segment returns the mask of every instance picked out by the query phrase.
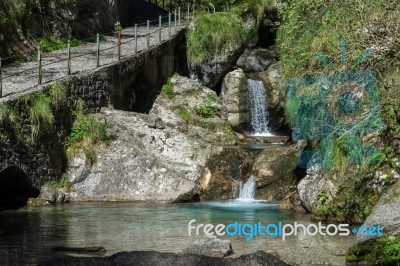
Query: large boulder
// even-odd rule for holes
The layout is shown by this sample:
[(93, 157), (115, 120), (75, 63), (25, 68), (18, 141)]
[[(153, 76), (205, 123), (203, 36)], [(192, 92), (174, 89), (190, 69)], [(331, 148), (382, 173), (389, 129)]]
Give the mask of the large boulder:
[[(197, 185), (201, 170), (200, 162), (205, 160), (198, 142), (194, 142), (182, 133), (172, 130), (165, 130), (153, 128), (147, 123), (145, 115), (107, 109), (103, 109), (97, 117), (106, 121), (114, 126), (110, 132), (114, 138), (109, 145), (103, 145), (96, 148), (97, 159), (88, 172), (80, 171), (83, 176), (76, 174), (70, 174), (77, 180), (83, 180), (73, 185), (74, 191), (71, 195), (75, 201), (95, 200), (100, 201), (134, 200), (153, 201), (175, 201), (183, 197), (187, 200), (188, 195), (192, 195), (192, 200), (196, 198), (197, 192)], [(73, 169), (69, 169), (68, 173), (73, 173)]]
[(276, 47), (272, 46), (267, 49), (263, 48), (258, 48), (253, 50), (247, 49), (244, 52), (239, 58), (236, 63), (237, 67), (242, 68), (246, 72), (260, 72), (266, 70), (270, 65), (276, 61), (277, 57)]
[[(46, 185), (41, 187), (41, 190), (37, 200), (36, 203), (43, 202), (45, 201), (52, 204), (61, 203), (65, 203), (70, 201), (70, 197), (68, 191), (64, 188), (54, 188)], [(32, 200), (31, 204), (32, 203), (31, 205), (35, 205)]]
[(55, 265), (59, 266), (76, 265), (102, 265), (106, 266), (110, 265), (134, 265), (151, 266), (155, 265), (162, 266), (168, 266), (172, 265), (181, 266), (211, 265), (230, 266), (246, 266), (250, 265), (269, 266), (286, 266), (286, 263), (270, 254), (263, 251), (258, 251), (254, 253), (245, 255), (235, 258), (222, 258), (210, 257), (193, 254), (185, 254), (165, 253), (154, 251), (133, 251), (129, 252), (120, 252), (108, 257), (65, 257), (53, 259), (38, 265), (44, 266), (51, 266)]
[(206, 165), (205, 171), (200, 182), (200, 196), (201, 200), (216, 200), (238, 198), (240, 182), (248, 177), (251, 173), (251, 166), (256, 153), (248, 150), (225, 147), (218, 152), (211, 156)]
[(217, 55), (213, 58), (198, 65), (190, 65), (189, 70), (191, 79), (199, 81), (203, 85), (213, 89), (217, 86), (222, 79), (228, 72), (232, 70), (232, 66), (234, 66), (239, 57), (243, 51), (243, 45), (239, 43), (235, 47), (231, 47), (231, 50), (226, 52), (222, 56), (221, 54)]
[[(219, 145), (235, 144), (237, 138), (228, 123), (218, 116), (218, 106), (216, 93), (184, 77), (174, 76), (169, 84), (157, 98), (153, 107), (148, 115), (103, 108), (100, 113), (94, 116), (112, 125), (110, 132), (112, 139), (110, 145), (101, 145), (96, 148), (97, 161), (88, 169), (87, 162), (78, 156), (69, 167), (68, 171), (74, 190), (72, 194), (73, 199), (77, 201), (93, 200), (104, 201), (120, 200), (143, 201), (193, 201), (199, 199), (199, 188), (208, 160), (223, 150)], [(206, 118), (197, 113), (197, 106), (205, 106), (215, 113), (213, 117)]]
[[(379, 201), (375, 206), (370, 214), (365, 221), (363, 225), (367, 227), (376, 226), (378, 225), (384, 228), (384, 235), (393, 235), (400, 236), (400, 181), (396, 182), (386, 193), (382, 195)], [(357, 236), (357, 242), (363, 242), (377, 236), (362, 234)]]
[(294, 145), (283, 146), (281, 145), (271, 145), (261, 152), (255, 160), (253, 167), (253, 172), (257, 186), (256, 196), (258, 199), (273, 200), (281, 200), (295, 187), (297, 178), (296, 175), (296, 170), (299, 160), (300, 154), (302, 150), (302, 146)]
[(371, 173), (360, 175), (359, 166), (355, 165), (340, 168), (340, 165), (335, 165), (329, 169), (318, 168), (314, 159), (319, 156), (316, 154), (311, 157), (305, 177), (298, 182), (297, 187), (302, 204), (316, 219), (328, 221), (355, 223), (362, 223), (370, 214), (373, 208), (378, 202), (380, 197), (387, 187), (391, 186), (396, 172), (387, 165), (383, 165), (377, 170)]
[(220, 100), (222, 105), (222, 112), (224, 116), (228, 121), (232, 128), (239, 130), (243, 129), (246, 127), (249, 115), (248, 104), (247, 79), (242, 69), (237, 69), (233, 71), (228, 73), (224, 78), (221, 90)]
[(299, 194), (300, 199), (304, 207), (310, 212), (316, 215), (321, 205), (320, 197), (323, 193), (327, 197), (324, 203), (328, 203), (331, 199), (335, 197), (338, 191), (337, 186), (333, 180), (320, 169), (309, 168), (307, 171), (307, 175), (298, 183), (297, 187)]
[(219, 239), (215, 236), (205, 236), (192, 244), (184, 250), (183, 249), (183, 253), (195, 254), (214, 257), (225, 257), (230, 255), (234, 253), (233, 248), (232, 250), (231, 242), (228, 240), (223, 240)]

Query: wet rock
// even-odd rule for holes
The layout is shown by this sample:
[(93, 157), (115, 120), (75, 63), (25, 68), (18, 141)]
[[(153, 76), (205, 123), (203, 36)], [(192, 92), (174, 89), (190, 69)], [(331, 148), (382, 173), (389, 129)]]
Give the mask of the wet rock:
[(228, 148), (221, 149), (216, 153), (207, 161), (202, 178), (200, 181), (200, 196), (201, 200), (216, 200), (237, 198), (239, 192), (239, 185), (241, 181), (249, 176), (251, 172), (251, 168), (253, 160), (257, 153), (241, 149), (236, 149), (226, 147)]
[(190, 66), (190, 77), (195, 80), (198, 80), (201, 84), (210, 88), (214, 89), (217, 85), (222, 79), (232, 68), (235, 63), (243, 52), (243, 44), (239, 43), (236, 47), (232, 47), (231, 51), (229, 51), (225, 54), (216, 56), (210, 60), (199, 65)]
[(30, 207), (37, 207), (49, 205), (50, 203), (46, 200), (39, 198), (29, 198), (27, 202), (27, 206)]
[[(384, 230), (384, 235), (395, 235), (399, 236), (400, 234), (400, 182), (397, 182), (384, 194), (381, 197), (379, 201), (375, 206), (370, 214), (365, 221), (363, 225), (367, 227), (380, 225)], [(359, 236), (357, 236), (357, 242), (363, 242), (379, 236), (375, 236), (362, 234)]]
[(260, 199), (271, 200), (280, 200), (284, 198), (296, 184), (297, 177), (295, 172), (298, 164), (302, 148), (295, 145), (284, 146), (282, 145), (273, 145), (268, 147), (258, 155), (254, 162), (253, 169), (257, 186), (256, 197)]
[(253, 50), (247, 49), (244, 52), (239, 58), (236, 63), (237, 67), (241, 68), (245, 72), (260, 72), (266, 70), (272, 63), (276, 61), (277, 55), (276, 47), (272, 46), (267, 49), (262, 48), (258, 48)]
[(250, 265), (271, 266), (282, 266), (289, 265), (270, 254), (263, 251), (258, 251), (254, 253), (245, 255), (235, 258), (220, 258), (191, 254), (185, 254), (163, 253), (155, 251), (133, 251), (131, 252), (120, 252), (108, 257), (99, 258), (97, 257), (88, 258), (80, 257), (66, 257), (54, 259), (38, 264), (42, 266), (50, 266), (55, 265), (59, 266), (74, 265), (105, 265), (103, 266), (112, 265), (135, 265), (150, 266), (157, 265), (161, 266), (180, 265), (185, 266), (208, 265), (231, 266), (246, 266)]
[(298, 192), (296, 187), (291, 187), (289, 193), (288, 191), (282, 200), (281, 200), (279, 204), (279, 208), (283, 209), (287, 209), (292, 210), (296, 212), (302, 213), (306, 213), (307, 212), (302, 205), (300, 200)]
[(197, 254), (200, 255), (215, 257), (226, 257), (234, 253), (233, 248), (232, 250), (231, 242), (228, 240), (223, 240), (219, 239), (215, 236), (206, 236), (195, 242), (183, 251), (183, 253)]
[(66, 189), (60, 188), (54, 188), (47, 186), (42, 186), (40, 194), (38, 198), (38, 201), (46, 201), (52, 204), (61, 203), (65, 203), (70, 201), (70, 197), (68, 191), (67, 193)]
[(249, 117), (248, 103), (247, 96), (248, 98), (247, 87), (247, 79), (242, 69), (237, 69), (227, 74), (224, 79), (221, 90), (220, 100), (222, 105), (222, 110), (224, 117), (226, 117), (229, 123), (234, 129), (239, 130), (242, 128), (245, 128)]

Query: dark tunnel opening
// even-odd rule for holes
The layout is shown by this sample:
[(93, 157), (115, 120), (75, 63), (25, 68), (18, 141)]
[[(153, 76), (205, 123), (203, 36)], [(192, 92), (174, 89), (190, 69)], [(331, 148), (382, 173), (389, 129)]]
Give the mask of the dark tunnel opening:
[(23, 170), (18, 167), (14, 166), (10, 166), (0, 172), (0, 210), (16, 209), (25, 206), (29, 197), (37, 197), (39, 194), (39, 190), (33, 187), (27, 175)]

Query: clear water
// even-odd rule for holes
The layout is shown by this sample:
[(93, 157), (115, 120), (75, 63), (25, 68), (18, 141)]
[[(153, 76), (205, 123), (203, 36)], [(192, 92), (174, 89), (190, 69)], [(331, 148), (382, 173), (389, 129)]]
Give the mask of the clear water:
[(248, 79), (248, 97), (251, 116), (250, 123), (251, 128), (253, 129), (252, 136), (274, 136), (270, 132), (268, 125), (269, 121), (269, 114), (267, 106), (267, 97), (265, 91), (264, 85), (262, 81), (256, 80)]
[[(178, 204), (111, 203), (73, 203), (57, 206), (16, 210), (0, 212), (0, 265), (34, 265), (41, 261), (67, 254), (50, 250), (56, 246), (69, 246), (73, 247), (104, 246), (107, 250), (106, 256), (120, 251), (139, 250), (150, 250), (179, 252), (199, 238), (195, 236), (188, 236), (188, 222), (196, 218), (196, 224), (202, 223), (225, 224), (237, 221), (242, 223), (267, 222), (299, 222), (310, 223), (309, 216), (297, 214), (277, 209), (277, 204), (258, 201), (250, 202), (233, 201)], [(241, 237), (224, 237), (231, 240), (233, 248), (236, 254), (250, 253), (259, 250), (269, 250), (273, 247), (280, 252), (289, 247), (295, 254), (300, 249), (296, 241), (283, 241), (277, 238), (257, 237), (250, 242)], [(290, 247), (290, 242), (296, 246)], [(306, 245), (311, 245), (309, 240)]]

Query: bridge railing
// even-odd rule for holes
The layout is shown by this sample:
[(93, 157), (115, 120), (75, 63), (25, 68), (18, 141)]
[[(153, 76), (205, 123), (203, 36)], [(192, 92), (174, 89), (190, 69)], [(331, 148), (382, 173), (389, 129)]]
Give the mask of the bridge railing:
[[(171, 38), (175, 34), (194, 17), (194, 10), (188, 4), (184, 20), (182, 16), (184, 11), (179, 7), (165, 17), (159, 16), (158, 19), (134, 25), (134, 27), (123, 29), (122, 28), (115, 32), (100, 34), (84, 40), (78, 40), (86, 44), (75, 47), (72, 47), (70, 39), (66, 43), (66, 49), (54, 51), (49, 53), (43, 53), (40, 45), (34, 50), (27, 51), (35, 54), (36, 61), (24, 63), (25, 69), (21, 70), (19, 65), (2, 67), (2, 62), (18, 58), (18, 56), (13, 56), (6, 58), (0, 59), (0, 98), (21, 91), (37, 86), (62, 79), (69, 75), (75, 74), (83, 71), (92, 70), (102, 66), (114, 63), (125, 58), (147, 50), (156, 45)], [(7, 89), (9, 93), (3, 93), (3, 89)], [(13, 88), (15, 83), (18, 88)]]

